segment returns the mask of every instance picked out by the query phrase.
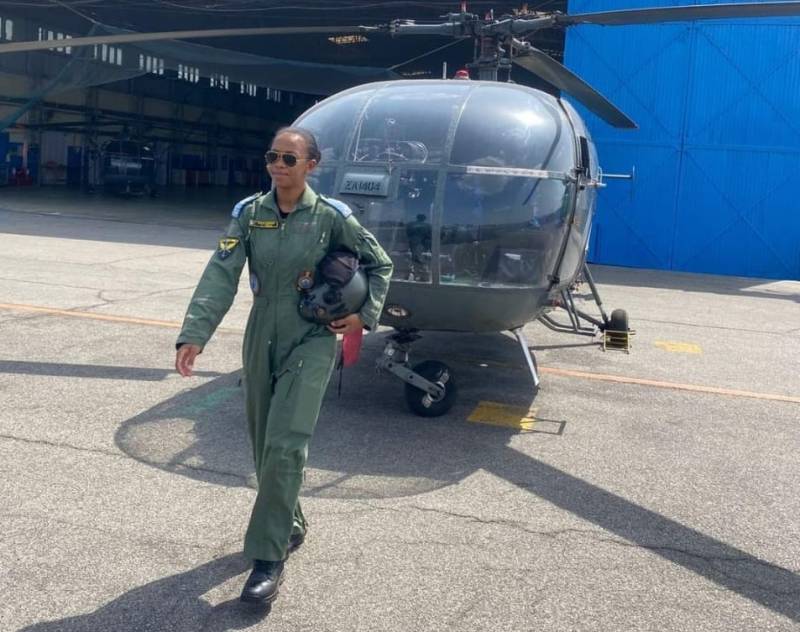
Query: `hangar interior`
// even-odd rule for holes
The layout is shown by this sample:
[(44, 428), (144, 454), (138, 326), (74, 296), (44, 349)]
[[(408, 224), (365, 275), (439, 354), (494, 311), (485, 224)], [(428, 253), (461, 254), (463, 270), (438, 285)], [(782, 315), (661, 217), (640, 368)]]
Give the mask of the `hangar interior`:
[[(351, 86), (375, 80), (439, 77), (449, 65), (451, 74), (472, 58), (472, 42), (426, 37), (387, 41), (387, 37), (306, 35), (234, 38), (70, 47), (69, 38), (116, 33), (258, 26), (307, 26), (387, 23), (394, 18), (433, 19), (458, 8), (453, 2), (430, 2), (401, 17), (391, 3), (346, 3), (304, 2), (302, 10), (285, 10), (271, 2), (230, 2), (223, 8), (210, 8), (205, 2), (90, 2), (29, 2), (23, 10), (18, 3), (0, 3), (0, 37), (1, 41), (64, 40), (64, 46), (51, 50), (0, 55), (0, 184), (11, 186), (66, 186), (92, 191), (104, 186), (115, 186), (120, 172), (140, 170), (138, 188), (124, 193), (153, 193), (166, 187), (264, 187), (263, 155), (266, 142), (277, 128), (288, 123), (321, 98)], [(560, 58), (564, 47), (562, 35), (543, 34), (541, 46)], [(486, 10), (490, 3), (470, 3), (470, 11)], [(522, 81), (536, 83), (536, 79), (522, 70)]]

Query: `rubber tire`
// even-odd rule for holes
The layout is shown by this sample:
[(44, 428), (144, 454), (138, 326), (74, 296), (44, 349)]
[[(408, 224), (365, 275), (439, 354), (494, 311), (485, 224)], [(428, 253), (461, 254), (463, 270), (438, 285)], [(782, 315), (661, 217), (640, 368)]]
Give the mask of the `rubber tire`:
[(446, 414), (455, 402), (457, 394), (457, 387), (453, 377), (453, 371), (444, 363), (428, 360), (420, 363), (413, 367), (413, 371), (419, 374), (427, 380), (436, 383), (445, 370), (450, 374), (445, 386), (445, 393), (442, 399), (434, 402), (428, 407), (423, 406), (423, 402), (426, 392), (410, 384), (405, 384), (405, 397), (410, 410), (418, 416), (427, 417), (437, 417)]
[(625, 332), (629, 331), (629, 321), (627, 312), (622, 309), (617, 309), (612, 312), (606, 330), (619, 331)]

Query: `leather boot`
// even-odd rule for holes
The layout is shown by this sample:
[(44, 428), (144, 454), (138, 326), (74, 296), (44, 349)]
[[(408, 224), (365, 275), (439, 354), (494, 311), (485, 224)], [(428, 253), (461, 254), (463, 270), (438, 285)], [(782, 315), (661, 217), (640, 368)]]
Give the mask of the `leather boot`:
[(292, 553), (302, 545), (305, 539), (305, 532), (293, 532), (290, 536), (287, 548), (287, 554)]
[(268, 604), (275, 600), (278, 595), (278, 590), (284, 568), (284, 561), (274, 561), (254, 560), (253, 569), (246, 582), (240, 597), (240, 601), (252, 603)]

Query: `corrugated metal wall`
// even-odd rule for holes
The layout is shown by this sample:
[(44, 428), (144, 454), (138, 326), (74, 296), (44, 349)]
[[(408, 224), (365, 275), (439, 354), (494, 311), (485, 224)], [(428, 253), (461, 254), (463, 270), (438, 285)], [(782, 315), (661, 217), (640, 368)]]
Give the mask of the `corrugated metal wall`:
[[(800, 19), (742, 20), (617, 27), (578, 26), (567, 32), (565, 63), (630, 115), (641, 127), (634, 131), (615, 130), (581, 108), (598, 146), (601, 164), (606, 173), (637, 171), (634, 183), (613, 180), (601, 193), (589, 258), (597, 263), (747, 276), (800, 279), (800, 73)], [(569, 13), (713, 2), (691, 1), (570, 0)]]

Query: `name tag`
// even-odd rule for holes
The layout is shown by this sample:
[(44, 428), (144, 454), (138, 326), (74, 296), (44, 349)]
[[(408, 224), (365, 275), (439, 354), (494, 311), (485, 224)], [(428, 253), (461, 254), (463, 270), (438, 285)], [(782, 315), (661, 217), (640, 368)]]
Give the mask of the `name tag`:
[(344, 194), (357, 195), (380, 196), (385, 197), (389, 194), (390, 175), (385, 173), (381, 174), (357, 173), (348, 173), (344, 175), (339, 191)]
[(251, 228), (269, 229), (275, 229), (279, 228), (280, 224), (278, 220), (252, 220), (248, 223)]

